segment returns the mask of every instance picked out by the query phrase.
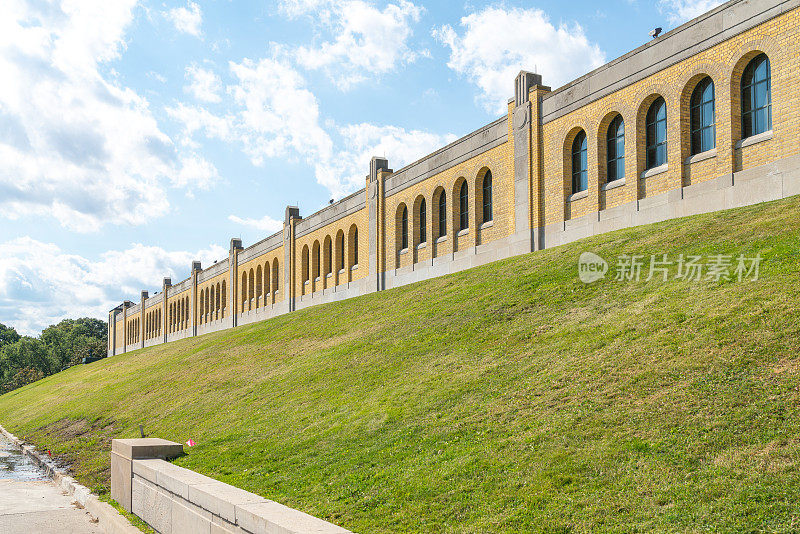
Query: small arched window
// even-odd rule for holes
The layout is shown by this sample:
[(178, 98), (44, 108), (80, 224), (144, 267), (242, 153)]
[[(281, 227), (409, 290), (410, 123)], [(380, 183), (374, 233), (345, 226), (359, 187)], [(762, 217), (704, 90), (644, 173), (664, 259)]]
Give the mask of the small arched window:
[(447, 231), (446, 216), (446, 195), (444, 191), (441, 191), (438, 201), (438, 226), (437, 231), (438, 237), (442, 237), (446, 235)]
[(408, 219), (407, 208), (404, 206), (402, 210), (401, 217), (401, 249), (408, 249)]
[(572, 170), (572, 194), (584, 191), (588, 189), (588, 173), (587, 150), (587, 140), (585, 132), (581, 131), (577, 135), (573, 141), (571, 150)]
[(426, 230), (427, 221), (426, 210), (426, 202), (424, 198), (420, 201), (419, 214), (419, 226), (420, 224), (419, 233), (419, 239), (420, 243), (426, 243), (427, 239)]
[(647, 113), (646, 120), (646, 165), (647, 169), (651, 169), (667, 163), (667, 116), (666, 103), (662, 97), (658, 97), (651, 105)]
[(459, 197), (459, 206), (460, 210), (459, 217), (459, 230), (465, 230), (469, 228), (468, 194), (468, 187), (465, 180), (461, 185)]
[(710, 77), (705, 77), (697, 86), (692, 93), (690, 105), (691, 140), (691, 154), (695, 155), (715, 148), (715, 97), (714, 84)]
[(771, 67), (768, 57), (764, 54), (760, 54), (750, 61), (745, 69), (742, 79), (741, 99), (742, 105), (742, 138), (746, 138), (772, 130), (771, 104)]
[(617, 115), (610, 124), (607, 133), (607, 172), (606, 181), (611, 182), (625, 177), (625, 128), (624, 121), (621, 115)]
[(482, 198), (483, 202), (482, 209), (483, 222), (485, 223), (493, 220), (493, 209), (492, 186), (493, 188), (491, 171), (487, 171), (483, 179), (482, 190)]

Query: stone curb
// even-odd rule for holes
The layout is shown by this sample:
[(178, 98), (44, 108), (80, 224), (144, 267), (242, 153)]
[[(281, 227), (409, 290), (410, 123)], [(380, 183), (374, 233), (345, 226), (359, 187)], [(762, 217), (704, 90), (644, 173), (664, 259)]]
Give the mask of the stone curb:
[(86, 509), (92, 517), (98, 520), (99, 524), (107, 534), (141, 534), (140, 530), (134, 526), (113, 507), (109, 504), (102, 501), (87, 488), (79, 484), (63, 470), (56, 467), (54, 463), (47, 455), (37, 452), (34, 446), (25, 444), (22, 440), (13, 435), (0, 424), (0, 431), (8, 440), (21, 449), (23, 454), (28, 457), (44, 471), (47, 476), (51, 478), (56, 485), (73, 496), (78, 503)]

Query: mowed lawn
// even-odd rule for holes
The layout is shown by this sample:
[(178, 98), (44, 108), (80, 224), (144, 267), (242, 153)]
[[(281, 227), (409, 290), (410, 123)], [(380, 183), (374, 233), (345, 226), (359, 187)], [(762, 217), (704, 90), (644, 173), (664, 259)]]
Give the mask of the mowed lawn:
[[(197, 441), (176, 463), (362, 533), (403, 532), (797, 532), (800, 526), (800, 201), (796, 198), (612, 233), (382, 293), (300, 311), (264, 322), (129, 353), (66, 371), (0, 397), (0, 424), (71, 463), (79, 480), (102, 493), (109, 490), (109, 439), (138, 436), (141, 423), (147, 434), (180, 442)], [(658, 276), (646, 282), (651, 254), (709, 259), (715, 255), (761, 257), (759, 280), (689, 280)], [(578, 280), (577, 263), (582, 251), (596, 252), (611, 263), (606, 279), (587, 286)], [(643, 254), (645, 267), (640, 281), (614, 280), (618, 256)]]

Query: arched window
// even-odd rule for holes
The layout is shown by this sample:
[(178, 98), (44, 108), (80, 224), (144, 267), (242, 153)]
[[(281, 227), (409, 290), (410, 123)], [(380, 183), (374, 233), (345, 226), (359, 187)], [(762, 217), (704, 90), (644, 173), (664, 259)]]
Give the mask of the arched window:
[(332, 257), (332, 245), (330, 237), (327, 237), (324, 244), (325, 252), (325, 274), (331, 274), (333, 268)]
[(446, 195), (444, 191), (441, 191), (438, 201), (438, 226), (437, 231), (438, 237), (442, 237), (446, 235), (447, 231), (446, 216)]
[(244, 306), (247, 300), (247, 274), (245, 271), (242, 275), (242, 285), (240, 290), (241, 292), (242, 311), (244, 311)]
[(404, 206), (402, 210), (401, 217), (401, 249), (408, 249), (408, 219), (407, 208)]
[(577, 135), (573, 141), (571, 150), (572, 170), (572, 194), (577, 193), (588, 189), (588, 175), (587, 152), (587, 140), (585, 132), (581, 131)]
[(302, 280), (304, 283), (310, 279), (309, 260), (309, 252), (308, 247), (306, 244), (303, 249), (302, 258)]
[(771, 104), (771, 67), (768, 57), (764, 54), (760, 54), (750, 61), (745, 69), (742, 79), (741, 97), (742, 109), (742, 139), (768, 131), (772, 129)]
[(273, 259), (272, 272), (272, 288), (273, 292), (277, 292), (279, 289), (279, 264), (277, 258)]
[(345, 268), (345, 255), (344, 238), (344, 234), (341, 230), (337, 236), (338, 257), (337, 262), (338, 260), (337, 270), (341, 270)]
[(221, 284), (217, 283), (216, 291), (215, 296), (216, 294), (216, 299), (215, 310), (218, 314), (221, 308), (221, 304), (220, 285)]
[(714, 84), (710, 77), (705, 77), (697, 86), (692, 93), (690, 105), (691, 140), (691, 154), (695, 155), (715, 148), (715, 101)]
[(617, 115), (610, 124), (607, 133), (607, 172), (606, 181), (609, 182), (624, 178), (625, 174), (625, 125), (621, 115)]
[(487, 170), (487, 171), (483, 179), (482, 190), (483, 204), (482, 208), (483, 222), (485, 223), (493, 220), (493, 205), (492, 188), (493, 188), (491, 171)]
[(459, 230), (465, 230), (469, 228), (468, 196), (468, 187), (465, 180), (461, 185), (459, 197), (460, 216), (459, 223)]
[(353, 264), (357, 266), (359, 262), (358, 257), (358, 234), (357, 227), (354, 227), (352, 240), (353, 246)]
[(263, 287), (262, 283), (263, 279), (263, 274), (262, 270), (261, 265), (258, 265), (256, 269), (256, 281), (255, 279), (256, 288), (255, 295), (257, 308), (263, 294)]
[(264, 283), (264, 301), (265, 305), (268, 301), (268, 298), (271, 294), (271, 284), (270, 267), (270, 263), (271, 262), (267, 261), (264, 266), (263, 285)]
[(420, 201), (419, 210), (419, 243), (426, 243), (427, 239), (426, 230), (427, 221), (426, 206), (426, 202), (424, 198)]
[(662, 97), (658, 97), (651, 105), (647, 113), (646, 120), (646, 165), (647, 169), (651, 169), (667, 163), (667, 116), (666, 103)]

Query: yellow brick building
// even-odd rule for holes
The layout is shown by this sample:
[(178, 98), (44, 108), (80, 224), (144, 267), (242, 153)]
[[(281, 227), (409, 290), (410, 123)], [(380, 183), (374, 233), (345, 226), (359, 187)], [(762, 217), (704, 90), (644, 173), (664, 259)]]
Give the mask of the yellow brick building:
[(523, 71), (515, 80), (507, 115), (404, 168), (392, 172), (386, 159), (372, 158), (364, 189), (305, 218), (296, 207), (287, 207), (282, 231), (244, 249), (240, 240), (232, 239), (228, 257), (205, 269), (194, 261), (189, 278), (175, 285), (165, 278), (160, 292), (152, 297), (143, 290), (139, 305), (126, 301), (109, 313), (109, 355), (265, 319), (308, 306), (390, 288), (620, 228), (786, 197), (800, 193), (800, 0), (732, 0), (552, 92), (539, 75)]

